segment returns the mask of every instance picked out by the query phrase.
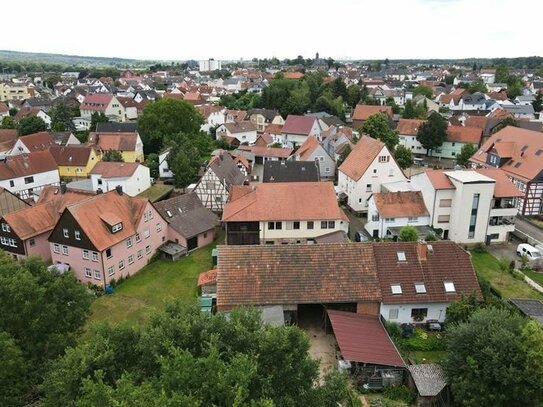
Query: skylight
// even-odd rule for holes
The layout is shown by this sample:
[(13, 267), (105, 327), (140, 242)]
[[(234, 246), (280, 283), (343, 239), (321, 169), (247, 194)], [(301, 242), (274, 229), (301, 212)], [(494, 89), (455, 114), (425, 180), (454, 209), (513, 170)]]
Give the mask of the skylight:
[(453, 282), (447, 281), (445, 281), (444, 284), (445, 291), (448, 293), (452, 293), (456, 292), (456, 290)]
[(397, 254), (398, 261), (406, 261), (406, 256), (404, 251), (398, 251)]
[(396, 295), (401, 294), (402, 294), (402, 289), (400, 284), (391, 284), (391, 288), (392, 294)]
[(166, 211), (168, 216), (171, 218), (173, 216), (171, 212), (171, 211), (168, 210)]
[(422, 294), (427, 292), (425, 287), (424, 283), (415, 283), (415, 289), (417, 294)]

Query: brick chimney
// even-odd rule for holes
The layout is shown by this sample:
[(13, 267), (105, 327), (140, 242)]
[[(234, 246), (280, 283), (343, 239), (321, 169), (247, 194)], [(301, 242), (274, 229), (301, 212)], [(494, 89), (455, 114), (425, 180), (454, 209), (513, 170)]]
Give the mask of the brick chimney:
[(417, 242), (417, 253), (419, 261), (426, 261), (427, 259), (427, 246), (426, 242), (422, 241), (418, 241), (420, 242)]

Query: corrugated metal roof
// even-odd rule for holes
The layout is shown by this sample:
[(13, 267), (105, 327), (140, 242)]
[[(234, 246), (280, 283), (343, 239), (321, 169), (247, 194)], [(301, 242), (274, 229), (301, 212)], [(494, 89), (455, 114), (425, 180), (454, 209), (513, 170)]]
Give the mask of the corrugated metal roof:
[(350, 361), (361, 362), (387, 366), (404, 367), (405, 363), (385, 330), (385, 329), (377, 316), (367, 316), (354, 313), (332, 310), (327, 310), (339, 348), (344, 359)]

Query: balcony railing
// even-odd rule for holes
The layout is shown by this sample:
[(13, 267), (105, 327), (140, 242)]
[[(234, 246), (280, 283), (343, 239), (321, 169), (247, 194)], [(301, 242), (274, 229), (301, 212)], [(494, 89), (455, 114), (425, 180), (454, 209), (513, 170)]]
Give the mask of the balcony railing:
[(489, 225), (492, 226), (512, 225), (514, 225), (515, 221), (515, 217), (509, 216), (511, 217), (491, 217), (489, 220)]

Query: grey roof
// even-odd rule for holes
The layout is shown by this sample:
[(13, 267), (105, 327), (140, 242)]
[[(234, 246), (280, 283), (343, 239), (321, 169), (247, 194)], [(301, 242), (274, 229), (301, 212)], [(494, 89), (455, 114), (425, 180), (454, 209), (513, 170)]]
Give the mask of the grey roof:
[(522, 299), (517, 298), (513, 299), (510, 299), (510, 302), (518, 308), (521, 312), (530, 317), (542, 323), (543, 323), (543, 304), (540, 300), (530, 299)]
[(318, 166), (315, 162), (297, 161), (272, 161), (268, 160), (263, 165), (263, 175), (262, 180), (264, 183), (273, 182), (314, 182), (319, 181), (319, 170)]
[(96, 132), (99, 133), (123, 132), (133, 132), (137, 131), (138, 127), (137, 128), (137, 123), (133, 122), (120, 123), (114, 122), (108, 122), (106, 123), (97, 123)]
[(420, 395), (424, 397), (430, 397), (437, 396), (443, 389), (448, 384), (443, 370), (439, 364), (418, 364), (416, 365), (408, 365), (407, 367), (410, 372), (414, 382)]
[(277, 110), (269, 109), (250, 109), (247, 114), (249, 117), (254, 114), (260, 114), (264, 116), (266, 120), (270, 122), (279, 114)]
[(66, 146), (67, 143), (72, 133), (70, 132), (50, 132), (51, 137), (55, 140), (54, 141), (57, 145)]
[(178, 196), (155, 203), (154, 205), (157, 210), (173, 229), (187, 239), (214, 228), (219, 222), (219, 218), (202, 204), (196, 193), (192, 192), (187, 194)]
[(533, 115), (534, 114), (534, 110), (533, 105), (505, 105), (505, 104), (501, 107), (505, 110), (513, 114), (529, 114)]
[(342, 120), (335, 116), (328, 116), (330, 117), (325, 117), (321, 119), (326, 125), (331, 126), (344, 126), (345, 124)]
[(242, 185), (245, 181), (245, 176), (243, 175), (231, 156), (227, 153), (223, 153), (215, 157), (210, 163), (209, 166), (216, 175), (220, 180), (225, 182), (226, 186), (229, 187), (232, 185)]
[(304, 115), (307, 116), (314, 117), (320, 119), (321, 119), (332, 116), (332, 115), (326, 112), (322, 111), (321, 112), (307, 113)]

